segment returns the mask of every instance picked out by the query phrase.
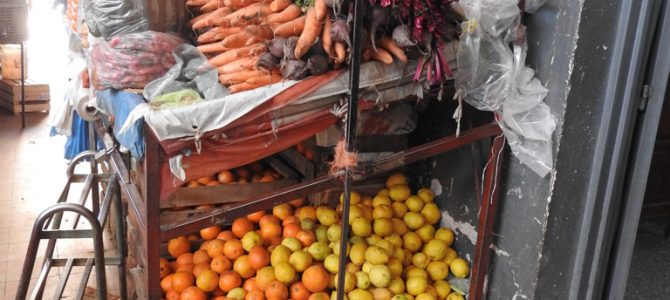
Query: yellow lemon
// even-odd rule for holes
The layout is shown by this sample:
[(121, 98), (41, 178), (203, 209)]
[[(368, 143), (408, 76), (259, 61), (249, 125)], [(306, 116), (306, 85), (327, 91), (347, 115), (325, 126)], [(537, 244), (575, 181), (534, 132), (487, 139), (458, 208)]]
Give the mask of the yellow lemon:
[(426, 278), (418, 277), (411, 277), (409, 278), (408, 278), (405, 285), (407, 292), (411, 295), (416, 296), (424, 292), (427, 286), (427, 282)]
[(395, 295), (390, 299), (393, 300), (414, 300), (413, 297), (407, 294), (397, 294), (399, 295)]
[(385, 187), (378, 191), (377, 195), (379, 195), (388, 196), (389, 194), (389, 189)]
[(360, 288), (361, 289), (367, 289), (370, 285), (371, 284), (368, 273), (360, 271), (355, 273), (356, 287)]
[(469, 266), (467, 262), (461, 258), (455, 258), (449, 265), (451, 271), (454, 276), (458, 278), (466, 278), (469, 274)]
[(415, 300), (436, 300), (436, 298), (432, 295), (428, 293), (421, 293), (415, 297)]
[(428, 188), (422, 188), (417, 191), (417, 196), (422, 199), (425, 203), (428, 203), (433, 202), (434, 198), (434, 193)]
[(409, 228), (413, 230), (419, 229), (421, 227), (425, 224), (425, 221), (423, 217), (420, 213), (416, 212), (408, 212), (403, 218), (403, 220), (407, 226)]
[(439, 222), (441, 215), (441, 213), (439, 207), (434, 203), (429, 203), (425, 205), (421, 211), (421, 213), (428, 224), (435, 224)]
[(388, 288), (392, 293), (396, 295), (401, 294), (403, 293), (405, 289), (405, 285), (403, 280), (399, 277), (394, 277), (389, 284)]
[(310, 246), (307, 250), (310, 253), (314, 260), (321, 261), (325, 260), (325, 259), (331, 252), (331, 250), (329, 246), (324, 242), (316, 242), (311, 245)]
[(358, 206), (361, 212), (361, 216), (366, 219), (368, 220), (372, 220), (372, 207), (370, 206), (359, 204)]
[(453, 292), (449, 294), (445, 300), (465, 300), (463, 296), (463, 295), (460, 294), (456, 292)]
[(385, 252), (389, 257), (392, 256), (394, 248), (392, 244), (388, 241), (383, 239), (381, 239), (374, 245), (376, 246), (383, 249)]
[(389, 194), (388, 196), (394, 201), (404, 201), (410, 197), (411, 196), (411, 192), (410, 188), (406, 185), (402, 184), (398, 184), (398, 185), (391, 186), (389, 189)]
[(362, 210), (359, 205), (352, 205), (350, 206), (349, 215), (349, 224), (351, 225), (354, 219), (361, 217), (364, 217)]
[(293, 252), (298, 251), (302, 249), (302, 243), (297, 238), (291, 237), (287, 237), (282, 240), (281, 245), (282, 245), (288, 248)]
[(388, 263), (387, 264), (387, 265), (391, 271), (391, 274), (394, 276), (400, 276), (402, 275), (403, 267), (401, 261), (395, 258), (390, 258)]
[(291, 264), (297, 272), (302, 272), (308, 268), (311, 265), (313, 260), (311, 254), (301, 250), (302, 251), (297, 251), (291, 254), (289, 258), (289, 264)]
[(401, 248), (402, 246), (402, 239), (400, 235), (395, 233), (385, 237), (384, 239), (388, 241), (392, 244), (394, 248)]
[(408, 208), (409, 211), (416, 212), (420, 212), (423, 208), (425, 204), (422, 199), (416, 196), (410, 196), (410, 197), (406, 199), (404, 203), (405, 203)]
[(393, 202), (391, 205), (391, 206), (393, 213), (393, 217), (396, 218), (401, 218), (408, 212), (408, 208), (406, 204), (403, 202)]
[(412, 265), (413, 265), (418, 268), (425, 269), (429, 262), (429, 260), (428, 256), (421, 252), (414, 254), (414, 256), (412, 258)]
[(379, 288), (379, 287), (370, 290), (373, 295), (374, 300), (390, 300), (393, 295), (389, 289), (385, 288)]
[(239, 287), (231, 289), (226, 296), (226, 297), (238, 300), (244, 300), (245, 296), (246, 296), (246, 292), (243, 288)]
[(276, 279), (281, 282), (285, 284), (292, 283), (294, 280), (296, 276), (296, 272), (294, 268), (287, 262), (284, 262), (280, 263), (276, 266), (274, 266), (274, 274)]
[(391, 200), (388, 196), (382, 195), (376, 195), (372, 200), (372, 208), (377, 207), (381, 205), (385, 205), (390, 206), (391, 204)]
[(365, 254), (367, 247), (365, 244), (359, 243), (358, 244), (354, 244), (351, 248), (350, 253), (350, 260), (355, 264), (360, 266), (361, 265), (365, 262)]
[(424, 269), (415, 267), (416, 266), (411, 266), (407, 268), (406, 269), (406, 278), (416, 277), (420, 277), (426, 279), (428, 278), (428, 274), (427, 273)]
[(352, 245), (359, 244), (363, 244), (367, 246), (367, 242), (366, 242), (365, 238), (358, 236), (352, 236), (349, 241)]
[(449, 266), (445, 263), (442, 261), (433, 261), (427, 264), (426, 270), (431, 280), (436, 281), (443, 280), (448, 276), (449, 270)]
[(374, 245), (378, 243), (382, 238), (376, 235), (377, 234), (371, 234), (366, 240), (369, 245)]
[(392, 234), (393, 232), (393, 227), (391, 222), (390, 219), (385, 218), (381, 218), (379, 219), (375, 219), (373, 225), (373, 230), (375, 234), (381, 237), (386, 237)]
[(349, 299), (364, 300), (374, 300), (373, 296), (369, 291), (361, 289), (355, 289), (348, 293), (348, 295)]
[(426, 243), (431, 240), (432, 240), (434, 236), (435, 230), (434, 226), (429, 224), (425, 224), (425, 225), (416, 230), (416, 232), (421, 238), (424, 243)]
[(281, 245), (279, 245), (272, 250), (271, 255), (271, 266), (275, 266), (280, 263), (284, 262), (288, 262), (291, 254), (291, 250), (285, 246)]
[(262, 237), (255, 231), (250, 231), (246, 233), (245, 233), (241, 240), (244, 251), (245, 250), (248, 252), (254, 247), (262, 244)]
[(394, 232), (399, 235), (403, 235), (408, 232), (408, 228), (404, 221), (398, 218), (393, 218), (391, 219), (393, 230)]
[(336, 211), (328, 207), (324, 206), (321, 206), (317, 208), (317, 218), (320, 224), (327, 226), (333, 225), (334, 224), (338, 222), (338, 218), (337, 213)]
[(390, 188), (391, 187), (397, 185), (407, 185), (407, 180), (403, 173), (392, 173), (386, 180), (385, 185)]
[(372, 228), (369, 221), (367, 219), (358, 217), (354, 220), (351, 225), (351, 229), (354, 235), (356, 236), (365, 237), (369, 237), (372, 231)]
[[(340, 255), (341, 240), (336, 242), (332, 243), (333, 244), (331, 248), (334, 255)], [(346, 243), (346, 254), (349, 255), (350, 253), (351, 245), (348, 243)]]
[(399, 247), (395, 248), (392, 257), (400, 261), (402, 264), (405, 260), (405, 254), (406, 256), (405, 250)]
[(450, 285), (445, 281), (444, 280), (440, 280), (435, 282), (434, 281), (433, 285), (435, 288), (439, 299), (443, 299), (446, 298), (451, 291)]
[(420, 249), (422, 245), (422, 241), (420, 237), (417, 233), (413, 232), (407, 232), (403, 237), (403, 247), (408, 250), (412, 252), (416, 252)]
[(366, 249), (365, 255), (365, 259), (367, 263), (368, 262), (374, 265), (381, 264), (385, 264), (389, 261), (389, 257), (385, 250), (377, 246), (371, 246)]
[(453, 244), (454, 238), (454, 233), (451, 229), (447, 228), (440, 228), (434, 233), (434, 238), (437, 239), (444, 241), (447, 245), (447, 246), (451, 246)]
[(351, 262), (349, 262), (346, 264), (346, 268), (345, 271), (351, 273), (351, 274), (355, 274), (357, 272), (361, 270), (361, 267)]
[(338, 224), (334, 224), (330, 226), (329, 226), (327, 230), (327, 237), (329, 241), (334, 242), (339, 241), (341, 237), (341, 226)]
[(365, 262), (362, 267), (361, 270), (366, 273), (369, 273), (373, 265), (374, 264), (368, 263), (370, 262)]
[(317, 241), (322, 242), (328, 242), (327, 233), (328, 226), (323, 225), (319, 224), (314, 231), (316, 236)]
[[(349, 292), (353, 290), (355, 288), (356, 284), (356, 279), (354, 275), (354, 274), (348, 272), (344, 272), (345, 276), (344, 286), (344, 290), (345, 292)], [(338, 278), (339, 274), (335, 274), (335, 287), (338, 288), (337, 284), (338, 282)]]
[(387, 218), (389, 219), (393, 217), (393, 211), (390, 206), (386, 205), (381, 205), (376, 207), (375, 207), (372, 212), (372, 218), (374, 219)]
[(337, 274), (339, 269), (339, 266), (338, 255), (333, 254), (329, 254), (325, 259), (324, 262), (324, 266), (329, 272), (333, 274)]
[(457, 253), (453, 248), (449, 247), (448, 247), (446, 251), (446, 254), (443, 260), (445, 263), (450, 264), (454, 259), (458, 258), (458, 254)]
[(428, 242), (424, 247), (423, 252), (432, 260), (442, 260), (446, 256), (448, 247), (445, 242), (441, 240), (433, 239)]
[(389, 267), (385, 265), (373, 265), (369, 273), (370, 282), (376, 287), (387, 287), (391, 281), (392, 275)]
[[(361, 196), (358, 192), (354, 191), (351, 191), (350, 194), (350, 204), (356, 204), (361, 202)], [(344, 202), (344, 193), (341, 193), (341, 194), (339, 199), (341, 204), (342, 203)]]

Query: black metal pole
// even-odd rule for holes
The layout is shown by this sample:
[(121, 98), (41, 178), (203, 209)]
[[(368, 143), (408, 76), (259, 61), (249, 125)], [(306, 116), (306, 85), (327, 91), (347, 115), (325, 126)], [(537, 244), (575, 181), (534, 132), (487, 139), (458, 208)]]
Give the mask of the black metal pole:
[(25, 118), (25, 68), (24, 45), (22, 41), (20, 44), (20, 49), (21, 53), (20, 55), (21, 61), (20, 66), (21, 64), (21, 109), (22, 125), (22, 129), (25, 129), (26, 125)]
[[(361, 30), (364, 12), (363, 0), (354, 0), (354, 22), (352, 28), (352, 43), (349, 78), (349, 87), (348, 108), (345, 132), (345, 138), (347, 151), (352, 152), (355, 150), (357, 113), (358, 113), (358, 102), (359, 80), (362, 46)], [(349, 238), (349, 213), (351, 186), (351, 180), (350, 171), (347, 167), (345, 171), (344, 182), (344, 194), (342, 211), (340, 249), (337, 284), (337, 300), (343, 300), (345, 295), (344, 288), (347, 258), (347, 246)]]

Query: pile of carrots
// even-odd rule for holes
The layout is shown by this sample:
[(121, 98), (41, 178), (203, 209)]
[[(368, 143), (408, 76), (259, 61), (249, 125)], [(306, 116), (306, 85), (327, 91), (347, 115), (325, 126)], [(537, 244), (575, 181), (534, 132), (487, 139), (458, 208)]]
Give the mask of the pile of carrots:
[[(335, 16), (328, 0), (316, 0), (302, 7), (291, 0), (188, 0), (187, 5), (197, 14), (190, 22), (190, 26), (197, 34), (198, 49), (208, 57), (210, 63), (216, 67), (219, 73), (219, 81), (233, 93), (249, 90), (279, 82), (284, 79), (298, 80), (310, 75), (318, 75), (347, 63), (349, 42), (348, 22), (340, 16)], [(391, 37), (382, 37), (378, 39), (373, 37), (378, 46), (365, 51), (363, 56), (364, 60), (376, 60), (388, 64), (393, 62), (393, 56), (404, 62), (408, 62), (403, 50), (395, 45)]]

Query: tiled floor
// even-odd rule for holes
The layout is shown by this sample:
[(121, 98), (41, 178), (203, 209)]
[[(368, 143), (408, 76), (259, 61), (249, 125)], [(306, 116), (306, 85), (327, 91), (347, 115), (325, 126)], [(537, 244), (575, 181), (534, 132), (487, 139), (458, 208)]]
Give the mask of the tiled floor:
[[(65, 172), (68, 163), (63, 157), (65, 137), (49, 137), (48, 118), (46, 114), (28, 114), (27, 128), (22, 130), (19, 118), (0, 110), (0, 299), (13, 299), (16, 292), (34, 219), (45, 208), (55, 203), (63, 188), (66, 181)], [(62, 257), (92, 255), (92, 243), (87, 240), (70, 240), (66, 243), (58, 242), (56, 250), (56, 254)], [(75, 268), (63, 298), (73, 297), (82, 269)], [(116, 269), (109, 267), (107, 273), (108, 289), (113, 295), (118, 295), (118, 288), (116, 282)], [(45, 291), (53, 291), (57, 285), (60, 269), (55, 267), (50, 274)], [(41, 250), (32, 277), (36, 278), (44, 254)], [(89, 286), (95, 286), (95, 275), (89, 281)], [(72, 195), (78, 197), (79, 192), (73, 188)], [(46, 242), (42, 242), (40, 250), (46, 248)]]

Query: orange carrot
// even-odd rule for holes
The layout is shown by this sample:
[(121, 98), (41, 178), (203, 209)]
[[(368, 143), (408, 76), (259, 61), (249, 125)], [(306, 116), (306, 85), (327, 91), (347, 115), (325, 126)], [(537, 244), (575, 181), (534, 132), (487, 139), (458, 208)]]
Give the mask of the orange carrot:
[(238, 72), (234, 73), (224, 74), (219, 75), (219, 81), (223, 84), (235, 84), (245, 82), (250, 79), (262, 76), (270, 76), (271, 73), (265, 70), (247, 70)]
[(198, 21), (193, 24), (192, 28), (195, 29), (205, 28), (205, 27), (218, 25), (219, 21), (225, 17), (233, 12), (233, 10), (227, 7), (221, 7), (210, 13), (209, 13), (207, 17)]
[(393, 58), (389, 52), (381, 48), (378, 48), (377, 51), (371, 51), (371, 58), (381, 62), (385, 64), (392, 64), (393, 62)]
[(223, 2), (223, 0), (210, 0), (200, 8), (201, 12), (211, 12), (221, 7), (224, 7), (225, 5)]
[(250, 78), (246, 81), (247, 83), (252, 84), (263, 85), (267, 85), (279, 82), (284, 78), (280, 75), (264, 75), (266, 76), (261, 76)]
[(332, 38), (331, 31), (332, 21), (329, 14), (326, 15), (321, 37), (322, 46), (325, 51), (328, 55), (329, 57), (333, 57), (332, 48)]
[(314, 7), (316, 11), (316, 17), (319, 22), (323, 21), (327, 15), (328, 11), (328, 7), (325, 2), (325, 0), (315, 0), (314, 3)]
[(280, 25), (275, 28), (274, 31), (275, 36), (278, 36), (287, 38), (295, 35), (299, 35), (303, 32), (305, 24), (306, 19), (305, 15), (294, 20)]
[(199, 44), (203, 44), (210, 43), (222, 40), (228, 36), (241, 32), (242, 29), (239, 27), (216, 27), (209, 30), (203, 34), (199, 36), (197, 40)]
[(186, 0), (186, 5), (189, 6), (201, 6), (205, 5), (208, 1), (209, 0), (188, 0), (187, 2)]
[(226, 50), (227, 50), (227, 48), (223, 46), (222, 42), (216, 42), (214, 43), (206, 44), (198, 46), (197, 48), (203, 53), (209, 53), (222, 52)]
[(280, 12), (272, 14), (266, 17), (265, 23), (285, 23), (300, 17), (302, 12), (299, 6), (295, 4), (291, 4)]
[(384, 36), (381, 39), (378, 43), (384, 50), (386, 50), (392, 54), (402, 62), (406, 64), (408, 60), (406, 55), (404, 51), (399, 47), (396, 44), (391, 37)]
[(283, 10), (287, 7), (292, 3), (288, 0), (275, 0), (271, 2), (270, 7), (273, 12), (279, 12)]
[(189, 26), (193, 26), (195, 23), (208, 17), (210, 13), (204, 13), (197, 16), (196, 16), (190, 20), (189, 20), (188, 24)]
[(245, 31), (250, 34), (256, 38), (261, 40), (265, 40), (272, 39), (274, 36), (271, 26), (267, 25), (251, 25), (253, 26), (249, 26), (245, 27)]
[(259, 56), (249, 56), (247, 57), (243, 57), (217, 68), (220, 74), (228, 74), (252, 69), (255, 66)]
[(255, 56), (266, 51), (267, 49), (267, 45), (261, 44), (257, 44), (246, 47), (228, 50), (208, 60), (214, 66), (219, 67), (236, 60), (239, 58), (247, 56)]
[(316, 10), (314, 7), (310, 7), (307, 12), (304, 29), (297, 42), (294, 54), (297, 59), (300, 59), (314, 43), (321, 32), (322, 26), (318, 19), (316, 17)]
[(235, 48), (240, 48), (245, 46), (247, 40), (253, 36), (244, 31), (236, 34), (231, 35), (227, 37), (221, 42), (224, 47), (228, 49)]
[(250, 84), (245, 82), (244, 82), (242, 83), (233, 85), (228, 88), (231, 93), (237, 93), (239, 92), (251, 90), (263, 86), (261, 85)]
[(224, 0), (224, 2), (226, 6), (231, 8), (237, 10), (241, 8), (245, 7), (253, 3), (258, 2), (260, 1), (258, 0)]
[(253, 3), (253, 4), (243, 7), (233, 13), (226, 16), (225, 19), (230, 25), (242, 24), (246, 21), (259, 17), (267, 16), (273, 12), (269, 9), (269, 4), (261, 3)]
[(344, 62), (346, 58), (346, 51), (344, 43), (340, 42), (336, 42), (334, 45), (334, 50), (336, 55), (335, 62), (336, 64), (340, 64)]

